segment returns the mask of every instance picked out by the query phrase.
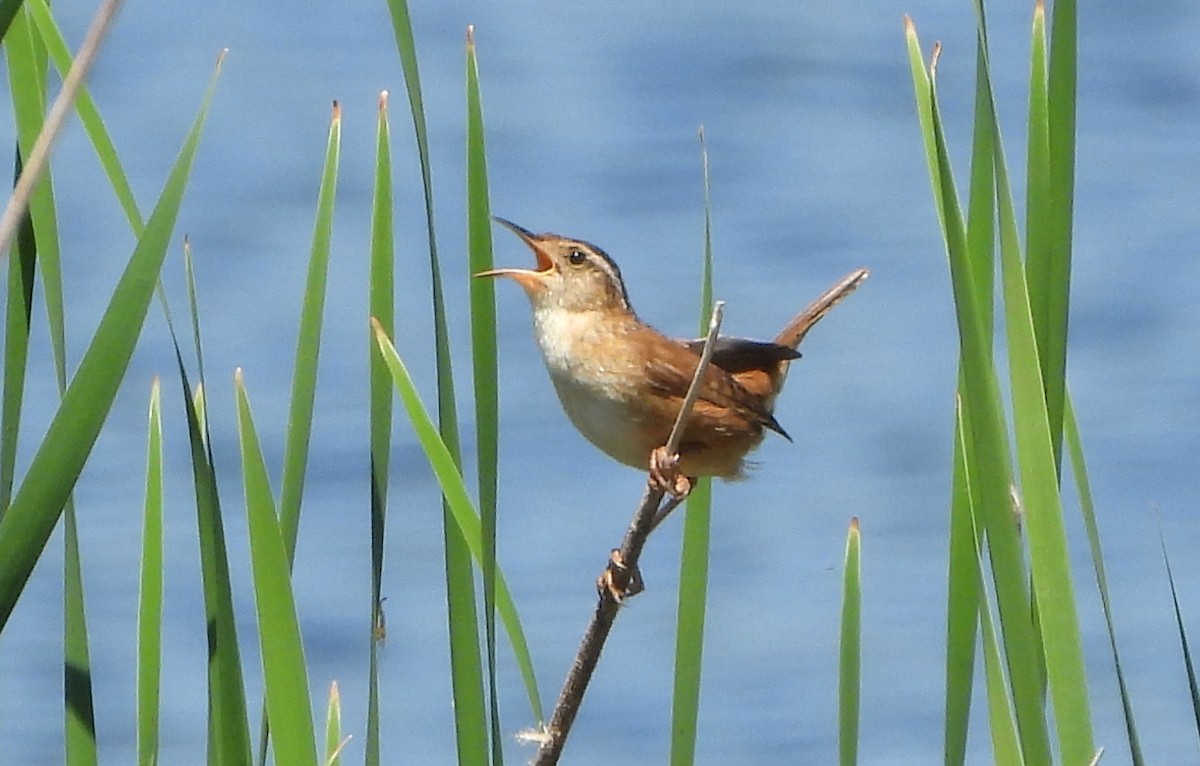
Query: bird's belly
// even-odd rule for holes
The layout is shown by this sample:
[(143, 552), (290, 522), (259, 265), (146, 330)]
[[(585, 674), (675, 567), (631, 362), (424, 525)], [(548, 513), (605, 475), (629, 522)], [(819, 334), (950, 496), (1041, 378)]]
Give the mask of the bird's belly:
[(583, 385), (570, 375), (551, 370), (551, 377), (565, 413), (580, 433), (597, 447), (614, 459), (626, 465), (641, 468), (648, 466), (650, 451), (666, 440), (666, 434), (650, 433), (655, 429), (630, 391), (625, 391), (619, 382), (614, 381), (609, 385), (591, 383)]

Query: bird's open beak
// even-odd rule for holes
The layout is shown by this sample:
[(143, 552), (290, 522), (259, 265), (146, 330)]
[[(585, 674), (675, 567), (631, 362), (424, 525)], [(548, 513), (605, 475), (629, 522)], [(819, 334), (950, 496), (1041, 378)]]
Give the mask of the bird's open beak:
[(553, 270), (553, 262), (548, 253), (541, 247), (541, 238), (532, 232), (506, 219), (499, 217), (494, 217), (495, 221), (512, 230), (534, 253), (537, 263), (537, 269), (500, 268), (476, 273), (474, 277), (487, 277), (504, 276), (512, 278), (528, 290), (534, 289), (541, 286), (541, 280)]

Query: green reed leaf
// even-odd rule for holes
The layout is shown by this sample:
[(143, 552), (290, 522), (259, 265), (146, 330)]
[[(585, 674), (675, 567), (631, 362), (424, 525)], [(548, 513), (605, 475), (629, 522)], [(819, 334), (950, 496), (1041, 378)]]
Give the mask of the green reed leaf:
[(241, 369), (235, 375), (238, 428), (259, 638), (263, 673), (265, 702), (271, 729), (271, 741), (275, 763), (316, 766), (316, 744), (307, 672), (290, 574), (291, 558), (278, 517)]

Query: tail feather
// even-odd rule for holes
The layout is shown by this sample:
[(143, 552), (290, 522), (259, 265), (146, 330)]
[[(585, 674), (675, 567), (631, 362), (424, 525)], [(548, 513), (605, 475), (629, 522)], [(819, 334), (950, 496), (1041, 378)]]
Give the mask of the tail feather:
[[(775, 338), (774, 342), (781, 346), (796, 349), (812, 327), (833, 308), (857, 288), (871, 274), (867, 268), (859, 268), (849, 273), (828, 289), (795, 317), (791, 321)], [(791, 360), (783, 360), (769, 372), (759, 373), (756, 380), (746, 380), (748, 384), (761, 391), (767, 388), (770, 401), (779, 393), (786, 379)]]
[(871, 274), (867, 268), (860, 268), (848, 274), (828, 289), (795, 317), (789, 323), (774, 339), (775, 343), (795, 349), (813, 326), (835, 306), (856, 289)]

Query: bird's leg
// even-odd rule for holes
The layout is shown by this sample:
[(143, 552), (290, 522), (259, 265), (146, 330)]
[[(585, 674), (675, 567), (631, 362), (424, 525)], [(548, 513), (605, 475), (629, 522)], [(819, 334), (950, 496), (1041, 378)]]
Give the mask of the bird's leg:
[(682, 473), (679, 467), (679, 454), (668, 454), (665, 447), (658, 447), (651, 452), (650, 459), (649, 472), (651, 485), (657, 489), (661, 489), (676, 498), (684, 498), (690, 493), (692, 484), (690, 479)]

